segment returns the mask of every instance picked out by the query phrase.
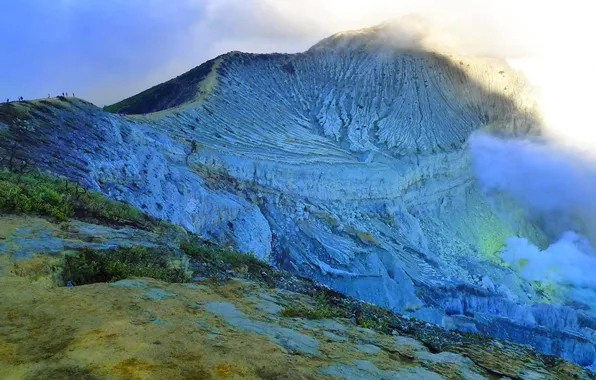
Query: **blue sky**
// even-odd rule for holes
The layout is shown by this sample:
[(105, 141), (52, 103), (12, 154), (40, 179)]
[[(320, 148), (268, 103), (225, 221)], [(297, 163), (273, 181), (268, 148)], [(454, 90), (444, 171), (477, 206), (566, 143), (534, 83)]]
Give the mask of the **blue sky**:
[(101, 102), (111, 101), (111, 94), (102, 92), (101, 83), (118, 83), (119, 79), (136, 76), (138, 72), (150, 72), (159, 68), (170, 55), (177, 54), (178, 37), (191, 22), (192, 13), (200, 13), (202, 9), (183, 6), (167, 14), (161, 14), (150, 8), (142, 6), (143, 1), (138, 0), (68, 1), (21, 0), (4, 2), (0, 19), (0, 31), (4, 40), (0, 48), (0, 71), (2, 75), (0, 94), (12, 98), (23, 95), (27, 98), (41, 97), (48, 93), (53, 95), (64, 91), (74, 92)]
[[(317, 38), (304, 38), (299, 34), (286, 33), (251, 15), (257, 2), (246, 0), (252, 8), (235, 1), (182, 0), (8, 0), (3, 2), (0, 14), (0, 31), (2, 38), (0, 45), (0, 95), (2, 99), (19, 97), (36, 98), (66, 92), (73, 93), (101, 105), (111, 103), (180, 74), (219, 54), (232, 50), (281, 50), (292, 51), (304, 49)], [(286, 38), (286, 44), (275, 43), (282, 38)], [(268, 12), (258, 12), (266, 16)]]

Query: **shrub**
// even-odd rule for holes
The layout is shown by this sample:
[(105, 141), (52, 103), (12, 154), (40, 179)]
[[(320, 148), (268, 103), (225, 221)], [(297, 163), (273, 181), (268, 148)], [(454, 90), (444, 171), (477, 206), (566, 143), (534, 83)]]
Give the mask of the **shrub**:
[(9, 213), (25, 213), (52, 217), (59, 221), (64, 221), (71, 217), (76, 217), (96, 219), (109, 223), (120, 224), (129, 224), (141, 227), (147, 227), (155, 223), (151, 217), (143, 213), (126, 203), (112, 200), (99, 193), (86, 190), (76, 183), (37, 173), (29, 173), (19, 174), (4, 170), (0, 170), (0, 212)]
[(334, 306), (323, 292), (319, 292), (315, 296), (316, 305), (313, 307), (308, 307), (302, 304), (291, 305), (281, 310), (281, 315), (287, 317), (295, 317), (311, 319), (325, 319), (337, 317), (346, 317), (346, 311), (338, 306)]
[(361, 327), (366, 328), (387, 333), (389, 329), (389, 323), (387, 320), (362, 317), (356, 317), (356, 323)]
[(80, 285), (101, 282), (110, 282), (132, 277), (149, 277), (168, 282), (184, 282), (189, 280), (188, 276), (184, 269), (170, 267), (169, 260), (172, 256), (171, 252), (162, 249), (135, 246), (127, 248), (123, 247), (105, 251), (98, 251), (90, 249), (84, 249), (73, 255), (65, 255), (62, 267), (62, 278), (64, 282), (71, 281), (76, 285)]
[(72, 213), (72, 209), (65, 197), (54, 189), (51, 184), (43, 180), (38, 180), (28, 176), (18, 176), (15, 174), (4, 171), (0, 173), (0, 211), (4, 212), (21, 213), (34, 213), (53, 217), (61, 221), (66, 220)]
[(110, 221), (122, 224), (130, 223), (141, 226), (146, 224), (152, 222), (151, 218), (125, 202), (111, 200), (99, 193), (93, 192), (86, 192), (80, 196), (75, 205), (75, 211), (97, 218), (101, 220)]
[(321, 305), (317, 304), (314, 308), (310, 308), (303, 305), (291, 305), (281, 310), (281, 315), (285, 317), (294, 317), (310, 319), (324, 319), (338, 317), (341, 315), (339, 312), (332, 307), (328, 305)]
[(30, 210), (31, 206), (29, 198), (24, 194), (20, 186), (14, 184), (7, 181), (0, 180), (0, 211), (5, 212), (18, 212), (16, 213), (26, 212)]
[(249, 253), (244, 253), (230, 248), (211, 245), (200, 242), (198, 238), (191, 238), (191, 239), (182, 243), (180, 248), (190, 257), (201, 261), (214, 263), (212, 262), (220, 261), (231, 266), (236, 268), (244, 266), (248, 267), (248, 271), (255, 270), (270, 270), (271, 268), (268, 264)]

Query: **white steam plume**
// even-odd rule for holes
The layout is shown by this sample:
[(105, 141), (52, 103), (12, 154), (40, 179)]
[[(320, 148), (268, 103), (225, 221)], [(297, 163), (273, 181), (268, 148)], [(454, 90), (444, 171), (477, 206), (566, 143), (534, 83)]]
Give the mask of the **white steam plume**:
[(596, 268), (596, 255), (593, 246), (596, 240), (596, 166), (591, 156), (583, 154), (544, 139), (502, 139), (480, 133), (470, 139), (470, 148), (473, 156), (476, 174), (480, 184), (489, 196), (495, 193), (504, 194), (512, 198), (527, 211), (528, 219), (543, 226), (551, 236), (552, 244), (543, 251), (523, 237), (511, 237), (506, 241), (500, 256), (529, 281), (539, 281), (546, 285), (558, 285), (592, 289), (592, 292), (571, 292), (583, 302), (596, 304), (585, 299), (587, 294), (591, 300), (596, 290), (596, 278), (593, 273)]

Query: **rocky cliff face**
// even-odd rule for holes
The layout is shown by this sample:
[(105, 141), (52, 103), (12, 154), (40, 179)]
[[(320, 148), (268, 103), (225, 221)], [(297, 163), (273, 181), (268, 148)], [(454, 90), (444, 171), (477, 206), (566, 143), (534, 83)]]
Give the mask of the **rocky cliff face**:
[(475, 182), (466, 141), (477, 129), (503, 134), (535, 133), (540, 118), (523, 82), (504, 62), (427, 51), (410, 43), (407, 48), (394, 42), (395, 25), (384, 26), (332, 36), (299, 55), (230, 53), (214, 59), (181, 76), (107, 108), (112, 114), (81, 100), (63, 98), (1, 105), (0, 112), (0, 146), (7, 152), (72, 179), (223, 244), (230, 244), (357, 298), (450, 328), (479, 332), (535, 346), (542, 352), (558, 355), (588, 367), (596, 360), (594, 342), (596, 318), (592, 311), (552, 302), (533, 284), (527, 283), (500, 262), (496, 254), (508, 236), (521, 235), (542, 246), (548, 238), (539, 227), (528, 223), (504, 198), (486, 198)]

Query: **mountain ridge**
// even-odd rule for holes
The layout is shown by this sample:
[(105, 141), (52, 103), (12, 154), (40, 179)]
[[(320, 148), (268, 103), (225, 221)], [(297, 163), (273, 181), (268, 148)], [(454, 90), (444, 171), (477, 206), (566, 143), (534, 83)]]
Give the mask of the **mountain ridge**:
[(0, 135), (0, 148), (8, 151), (17, 142), (23, 157), (40, 167), (72, 179), (119, 200), (125, 200), (153, 216), (175, 223), (218, 243), (237, 247), (290, 271), (314, 279), (348, 295), (449, 328), (455, 328), (510, 339), (589, 367), (596, 359), (594, 313), (551, 301), (540, 286), (524, 280), (500, 260), (497, 254), (508, 236), (523, 236), (540, 246), (551, 238), (536, 223), (526, 220), (514, 203), (504, 197), (488, 198), (476, 182), (467, 145), (470, 136), (479, 131), (509, 135), (539, 133), (540, 115), (525, 82), (499, 60), (453, 56), (374, 43), (371, 49), (364, 49), (370, 36), (360, 34), (338, 36), (345, 40), (336, 48), (316, 49), (294, 55), (230, 53), (109, 108), (126, 115), (110, 114), (79, 100), (66, 98), (0, 105), (0, 123), (6, 127)]

